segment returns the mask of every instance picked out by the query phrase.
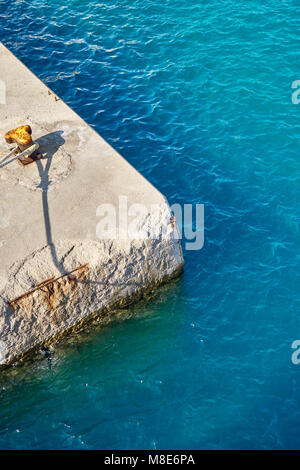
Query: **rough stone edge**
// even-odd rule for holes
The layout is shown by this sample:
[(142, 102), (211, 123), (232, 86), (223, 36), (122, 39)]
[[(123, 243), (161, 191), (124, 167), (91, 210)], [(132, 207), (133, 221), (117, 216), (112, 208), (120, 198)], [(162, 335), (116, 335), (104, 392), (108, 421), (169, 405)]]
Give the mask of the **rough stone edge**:
[[(163, 278), (155, 281), (148, 285), (141, 288), (135, 292), (129, 297), (123, 298), (110, 305), (99, 310), (80, 320), (76, 324), (60, 333), (34, 346), (18, 356), (14, 357), (11, 361), (0, 366), (0, 372), (1, 372), (13, 366), (14, 364), (22, 362), (28, 359), (43, 347), (47, 347), (56, 344), (66, 337), (78, 332), (82, 331), (95, 321), (104, 315), (104, 318), (111, 313), (117, 310), (126, 308), (130, 305), (140, 300), (158, 287), (163, 285), (170, 281), (179, 277), (184, 271), (184, 261), (182, 261), (181, 265), (174, 271)], [(111, 322), (109, 319), (106, 324)]]

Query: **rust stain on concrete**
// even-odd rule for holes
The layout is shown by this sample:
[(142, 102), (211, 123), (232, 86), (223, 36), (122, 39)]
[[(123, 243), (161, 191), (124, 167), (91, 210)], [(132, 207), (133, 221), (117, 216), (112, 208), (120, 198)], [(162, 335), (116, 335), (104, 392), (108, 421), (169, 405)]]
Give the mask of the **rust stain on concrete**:
[(14, 310), (15, 314), (21, 310), (25, 312), (31, 310), (34, 301), (33, 296), (37, 291), (39, 294), (40, 301), (44, 301), (48, 306), (50, 313), (61, 305), (65, 303), (66, 300), (72, 296), (76, 295), (76, 287), (79, 281), (83, 281), (87, 279), (89, 269), (87, 264), (75, 268), (74, 270), (73, 270), (57, 278), (52, 277), (40, 283), (26, 293), (16, 298), (9, 301), (9, 306)]

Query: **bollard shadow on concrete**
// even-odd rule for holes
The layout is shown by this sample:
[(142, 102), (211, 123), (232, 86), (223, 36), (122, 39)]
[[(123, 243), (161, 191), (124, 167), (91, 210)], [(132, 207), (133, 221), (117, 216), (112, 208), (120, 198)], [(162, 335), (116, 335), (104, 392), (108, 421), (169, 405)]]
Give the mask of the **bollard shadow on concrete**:
[(65, 143), (65, 139), (62, 137), (63, 131), (56, 131), (45, 135), (36, 140), (40, 145), (40, 150), (43, 155), (42, 159), (36, 162), (41, 180), (39, 186), (42, 190), (42, 199), (43, 211), (45, 226), (46, 239), (51, 251), (53, 262), (61, 274), (64, 275), (65, 271), (63, 265), (59, 262), (53, 241), (52, 235), (50, 213), (48, 199), (48, 192), (51, 182), (49, 177), (49, 173), (54, 156), (60, 147)]

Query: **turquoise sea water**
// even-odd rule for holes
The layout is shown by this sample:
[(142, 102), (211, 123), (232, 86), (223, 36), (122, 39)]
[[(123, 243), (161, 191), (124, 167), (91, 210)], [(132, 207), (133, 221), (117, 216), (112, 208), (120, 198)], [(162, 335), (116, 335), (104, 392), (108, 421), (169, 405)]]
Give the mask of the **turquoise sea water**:
[(299, 3), (295, 0), (242, 0), (112, 0), (108, 1), (0, 0), (0, 39), (48, 85), (69, 104), (132, 164), (167, 196), (171, 203), (205, 203), (205, 244), (203, 250), (185, 252), (186, 272), (178, 281), (162, 289), (146, 304), (137, 304), (128, 311), (133, 316), (128, 320), (82, 336), (80, 343), (70, 342), (56, 349), (51, 355), (12, 370), (0, 378), (0, 448), (113, 449), (192, 449), (277, 449), (300, 448), (300, 367), (291, 363), (291, 342), (300, 338), (299, 281), (297, 274), (299, 263), (299, 151), (300, 107), (292, 103), (292, 82), (300, 78), (299, 29)]

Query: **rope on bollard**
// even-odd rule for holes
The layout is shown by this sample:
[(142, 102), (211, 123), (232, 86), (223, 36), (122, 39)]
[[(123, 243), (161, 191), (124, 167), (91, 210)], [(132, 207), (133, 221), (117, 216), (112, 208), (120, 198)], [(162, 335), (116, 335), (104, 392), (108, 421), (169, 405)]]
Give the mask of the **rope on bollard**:
[(10, 159), (11, 160), (6, 161), (15, 151), (17, 149), (15, 149), (2, 159), (0, 164), (0, 168), (4, 167), (10, 163), (22, 157), (27, 157), (31, 155), (39, 148), (39, 144), (38, 143), (34, 143), (33, 145), (21, 153)]

